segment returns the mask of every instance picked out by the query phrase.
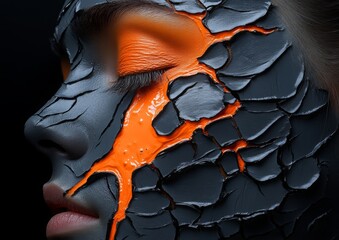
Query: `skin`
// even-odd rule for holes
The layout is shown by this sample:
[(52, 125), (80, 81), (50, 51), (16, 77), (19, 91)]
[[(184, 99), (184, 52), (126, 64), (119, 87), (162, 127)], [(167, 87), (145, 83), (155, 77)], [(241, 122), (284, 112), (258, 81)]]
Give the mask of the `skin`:
[[(125, 233), (119, 230), (119, 225), (128, 222), (126, 215), (130, 202), (134, 203), (135, 172), (144, 167), (150, 166), (154, 170), (154, 160), (161, 153), (192, 139), (197, 130), (202, 130), (206, 137), (209, 124), (236, 116), (243, 103), (237, 100), (228, 105), (213, 108), (207, 100), (201, 103), (201, 108), (216, 112), (208, 116), (186, 121), (176, 128), (173, 133), (163, 136), (157, 134), (153, 125), (155, 119), (172, 100), (168, 96), (170, 83), (178, 78), (202, 74), (209, 76), (212, 93), (229, 93), (228, 89), (220, 82), (214, 69), (197, 61), (214, 44), (230, 40), (236, 35), (242, 32), (266, 35), (273, 34), (273, 30), (250, 25), (219, 33), (211, 34), (202, 24), (203, 14), (191, 14), (153, 5), (143, 5), (126, 8), (112, 19), (100, 30), (85, 37), (74, 30), (75, 39), (81, 39), (82, 47), (80, 62), (74, 63), (70, 57), (61, 58), (64, 83), (51, 99), (35, 114), (25, 124), (25, 133), (34, 145), (51, 159), (53, 166), (53, 173), (50, 179), (43, 187), (46, 203), (56, 213), (47, 225), (46, 234), (48, 239), (85, 240), (122, 239)], [(161, 70), (161, 76), (157, 79), (151, 79), (151, 85), (129, 90), (116, 88), (125, 77), (146, 73), (151, 73)], [(249, 146), (247, 139), (240, 139), (219, 148), (223, 154), (231, 152), (235, 154), (239, 173), (246, 173), (246, 164), (239, 152)], [(71, 49), (75, 41), (60, 41), (64, 49)], [(227, 181), (227, 174), (221, 168), (215, 173), (223, 180)], [(155, 175), (160, 176), (161, 172), (157, 169)]]
[[(114, 53), (101, 55), (99, 49), (94, 59), (101, 59), (93, 65), (93, 73), (84, 80), (74, 83), (74, 91), (69, 96), (66, 89), (61, 87), (56, 96), (64, 95), (72, 101), (77, 101), (65, 114), (48, 115), (54, 109), (62, 108), (63, 100), (56, 101), (52, 98), (37, 114), (32, 116), (26, 123), (26, 134), (38, 148), (51, 158), (54, 170), (50, 181), (44, 185), (45, 198), (49, 205), (65, 205), (64, 203), (54, 202), (77, 183), (96, 160), (102, 158), (103, 152), (108, 153), (119, 130), (115, 127), (121, 125), (121, 117), (111, 118), (120, 104), (120, 112), (126, 110), (133, 97), (134, 93), (120, 93), (112, 90), (112, 84), (121, 76), (151, 70), (145, 67), (151, 65), (158, 69), (166, 69), (188, 63), (181, 59), (190, 59), (200, 45), (188, 46), (187, 37), (193, 34), (194, 38), (201, 39), (202, 36), (194, 22), (186, 17), (161, 9), (136, 9), (127, 13), (119, 19), (120, 21), (108, 27), (100, 40), (104, 42), (105, 49), (112, 49), (115, 42), (119, 42), (118, 59), (114, 59)], [(62, 202), (74, 201), (85, 208), (95, 220), (90, 222), (82, 223), (78, 220), (74, 220), (74, 227), (60, 229), (59, 225), (72, 225), (72, 220), (64, 220), (70, 216), (62, 216), (58, 219), (50, 221), (47, 227), (47, 237), (51, 239), (94, 239), (105, 239), (110, 227), (108, 223), (117, 209), (117, 188), (115, 175), (103, 175), (82, 190), (71, 196), (66, 196)], [(68, 62), (64, 59), (62, 63), (65, 82), (74, 81)], [(86, 51), (91, 47), (84, 45), (84, 52), (85, 56), (79, 66), (88, 67), (87, 63), (93, 60), (93, 56), (86, 56)], [(130, 44), (137, 56), (129, 56), (125, 44)], [(146, 44), (146, 48), (152, 49), (150, 58), (146, 58), (143, 53)], [(115, 69), (109, 64), (115, 61), (119, 62)], [(157, 64), (137, 64), (141, 62), (150, 61)], [(107, 187), (107, 181), (116, 189), (112, 190)], [(151, 24), (154, 19), (159, 20), (157, 25)], [(86, 88), (91, 92), (83, 94)], [(42, 113), (46, 113), (47, 117), (42, 117)], [(140, 21), (144, 23), (141, 29)], [(159, 53), (162, 58), (160, 62)], [(177, 35), (182, 36), (177, 39)]]

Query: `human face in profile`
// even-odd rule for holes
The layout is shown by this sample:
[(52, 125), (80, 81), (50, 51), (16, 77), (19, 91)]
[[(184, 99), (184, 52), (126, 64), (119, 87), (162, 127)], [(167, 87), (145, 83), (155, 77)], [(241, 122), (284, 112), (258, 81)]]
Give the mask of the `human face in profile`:
[[(169, 4), (165, 1), (112, 1), (71, 1), (66, 3), (60, 15), (54, 37), (62, 61), (64, 81), (56, 93), (26, 124), (25, 133), (39, 149), (50, 157), (54, 168), (51, 178), (44, 186), (44, 199), (55, 213), (47, 225), (46, 235), (50, 239), (96, 240), (101, 239), (157, 239), (161, 235), (165, 239), (220, 239), (229, 237), (225, 229), (232, 229), (229, 235), (242, 234), (240, 226), (250, 219), (279, 213), (278, 209), (289, 192), (308, 189), (319, 181), (321, 170), (313, 156), (316, 152), (337, 129), (333, 119), (327, 118), (328, 130), (310, 137), (304, 134), (302, 119), (292, 117), (310, 115), (314, 124), (322, 121), (321, 112), (327, 104), (327, 93), (312, 88), (304, 76), (304, 65), (276, 17), (269, 1), (241, 4), (231, 1), (224, 3), (213, 1), (177, 3)], [(305, 165), (308, 175), (298, 178), (299, 164)], [(312, 139), (306, 147), (299, 147), (306, 137)], [(309, 101), (307, 96), (314, 93), (318, 96), (317, 101)], [(226, 15), (233, 21), (224, 21)]]

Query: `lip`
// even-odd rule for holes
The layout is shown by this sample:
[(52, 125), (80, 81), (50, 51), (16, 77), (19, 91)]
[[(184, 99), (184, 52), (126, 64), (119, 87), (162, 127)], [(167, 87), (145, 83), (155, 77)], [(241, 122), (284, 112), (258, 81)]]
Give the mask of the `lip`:
[(73, 199), (64, 196), (64, 191), (60, 187), (52, 183), (48, 183), (43, 186), (43, 196), (46, 203), (53, 213), (53, 217), (49, 221), (46, 228), (46, 234), (47, 238), (70, 234), (76, 232), (87, 229), (94, 226), (98, 224), (99, 220), (98, 215), (93, 211), (87, 207)]

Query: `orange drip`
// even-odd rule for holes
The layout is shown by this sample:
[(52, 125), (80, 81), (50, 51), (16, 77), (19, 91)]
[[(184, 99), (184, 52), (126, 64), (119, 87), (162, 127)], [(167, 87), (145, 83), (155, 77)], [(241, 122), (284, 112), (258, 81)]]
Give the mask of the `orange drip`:
[[(208, 119), (202, 119), (196, 122), (187, 121), (179, 127), (169, 136), (158, 136), (152, 125), (152, 121), (169, 101), (167, 94), (169, 82), (179, 77), (186, 76), (190, 76), (199, 73), (203, 73), (208, 74), (216, 83), (218, 81), (214, 70), (198, 62), (197, 59), (204, 54), (207, 49), (214, 43), (229, 40), (236, 34), (242, 31), (255, 31), (267, 34), (271, 32), (257, 27), (240, 27), (231, 31), (220, 33), (213, 35), (204, 27), (201, 21), (204, 15), (193, 15), (182, 13), (178, 13), (191, 19), (198, 26), (201, 36), (196, 42), (191, 39), (194, 52), (194, 56), (182, 56), (177, 66), (170, 69), (164, 73), (161, 81), (138, 91), (134, 99), (125, 116), (123, 126), (114, 143), (112, 151), (102, 159), (94, 164), (82, 180), (69, 190), (68, 195), (72, 195), (83, 186), (87, 183), (88, 179), (94, 174), (100, 172), (106, 172), (115, 174), (118, 179), (119, 185), (119, 201), (117, 211), (113, 220), (110, 238), (110, 240), (114, 240), (118, 223), (125, 218), (125, 212), (132, 198), (132, 176), (134, 171), (139, 168), (152, 162), (158, 154), (168, 148), (186, 140), (190, 140), (194, 131), (199, 128), (203, 129), (210, 123), (220, 119), (234, 116), (241, 105), (239, 101), (233, 104), (228, 106), (215, 117)], [(234, 150), (236, 153), (239, 149), (247, 146), (246, 141), (238, 141), (238, 142), (223, 149), (223, 151)], [(244, 170), (245, 166), (244, 162), (238, 157), (240, 171)]]

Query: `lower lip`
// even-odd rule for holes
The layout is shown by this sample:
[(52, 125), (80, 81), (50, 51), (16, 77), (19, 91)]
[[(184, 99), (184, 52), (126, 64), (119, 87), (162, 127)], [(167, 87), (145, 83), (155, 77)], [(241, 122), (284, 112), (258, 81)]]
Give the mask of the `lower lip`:
[(98, 218), (96, 218), (78, 213), (72, 212), (64, 212), (57, 214), (51, 218), (47, 225), (46, 230), (46, 235), (48, 238), (63, 235), (70, 234), (75, 232), (79, 232), (79, 231), (88, 229), (88, 227), (92, 227), (98, 223)]

